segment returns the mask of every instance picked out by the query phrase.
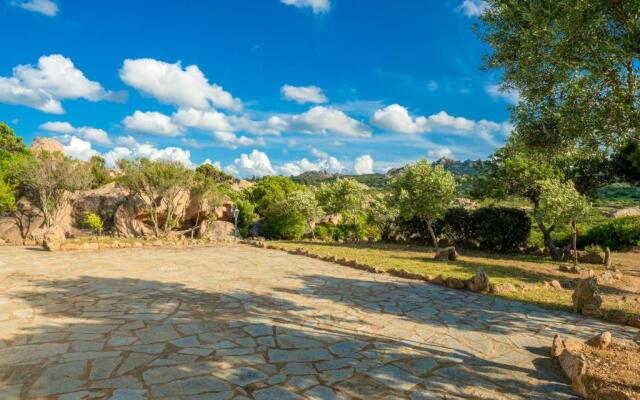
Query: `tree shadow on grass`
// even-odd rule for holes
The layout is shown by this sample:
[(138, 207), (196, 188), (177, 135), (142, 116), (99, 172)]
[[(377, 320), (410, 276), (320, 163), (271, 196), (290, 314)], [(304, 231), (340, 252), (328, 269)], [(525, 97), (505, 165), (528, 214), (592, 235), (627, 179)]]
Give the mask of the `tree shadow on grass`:
[[(425, 333), (414, 337), (405, 331), (404, 339), (367, 320), (386, 312), (366, 308), (359, 292), (343, 291), (338, 299), (326, 288), (347, 286), (365, 288), (369, 283), (322, 276), (297, 277), (306, 285), (297, 293), (314, 300), (325, 295), (327, 301), (299, 304), (292, 293), (283, 291), (267, 295), (247, 291), (219, 292), (196, 289), (177, 283), (123, 278), (119, 279), (85, 276), (75, 279), (30, 281), (28, 287), (10, 296), (31, 305), (38, 318), (16, 325), (9, 336), (5, 325), (0, 347), (0, 399), (55, 398), (59, 395), (74, 393), (80, 398), (110, 398), (118, 395), (144, 398), (183, 397), (200, 395), (204, 398), (226, 399), (241, 396), (259, 399), (284, 397), (280, 391), (302, 395), (335, 392), (347, 398), (405, 398), (432, 395), (439, 399), (448, 396), (499, 398), (503, 396), (537, 399), (570, 397), (571, 389), (546, 357), (539, 357), (533, 369), (522, 351), (499, 347), (489, 356), (434, 330), (444, 324), (438, 320), (415, 316), (411, 320), (414, 330)], [(480, 328), (461, 321), (455, 326), (473, 339)], [(339, 312), (329, 312), (320, 305), (344, 304), (356, 307), (359, 315), (350, 315), (351, 308), (341, 307)], [(412, 288), (412, 284), (388, 286), (380, 285), (375, 289), (381, 293)], [(452, 308), (448, 313), (454, 317), (458, 311)]]

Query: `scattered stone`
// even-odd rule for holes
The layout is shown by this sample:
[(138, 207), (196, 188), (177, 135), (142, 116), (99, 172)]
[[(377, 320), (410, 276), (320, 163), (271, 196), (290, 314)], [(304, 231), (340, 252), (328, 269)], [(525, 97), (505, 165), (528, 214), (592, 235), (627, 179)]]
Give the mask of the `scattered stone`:
[(578, 274), (582, 271), (581, 270), (578, 266), (574, 265), (569, 266), (564, 264), (562, 264), (559, 266), (559, 270), (562, 272), (564, 272)]
[(576, 287), (572, 296), (574, 311), (589, 316), (594, 316), (598, 317), (602, 316), (601, 306), (602, 304), (602, 300), (597, 283), (597, 278), (593, 277), (590, 278), (578, 280)]
[(490, 287), (490, 283), (489, 278), (482, 267), (478, 267), (478, 268), (474, 277), (467, 281), (467, 286), (471, 291), (478, 292), (482, 292), (486, 290)]
[(442, 248), (438, 249), (435, 256), (435, 260), (440, 261), (453, 261), (458, 260), (459, 256), (455, 248), (456, 247), (445, 247), (447, 248)]
[(612, 337), (611, 333), (607, 331), (599, 334), (584, 342), (588, 345), (596, 348), (603, 349), (607, 348), (611, 343), (612, 339)]
[(545, 281), (544, 284), (545, 288), (551, 289), (554, 290), (559, 290), (563, 289), (563, 287), (561, 283), (557, 280), (552, 280), (550, 281)]
[(605, 254), (604, 264), (606, 269), (612, 269), (612, 255), (611, 251), (609, 247), (606, 247)]
[(451, 277), (447, 277), (449, 278), (446, 278), (446, 286), (450, 288), (460, 289), (464, 289), (465, 287), (465, 282), (459, 279)]
[(613, 309), (611, 310), (607, 310), (604, 316), (606, 320), (613, 322), (622, 324), (626, 324), (628, 319), (627, 315), (624, 311), (620, 310)]
[(600, 264), (600, 265), (604, 264), (604, 259), (603, 255), (597, 253), (589, 252), (580, 252), (579, 250), (578, 255), (578, 262), (586, 264)]
[(559, 357), (560, 364), (566, 375), (568, 376), (572, 383), (572, 387), (583, 397), (587, 398), (587, 394), (583, 379), (587, 369), (587, 364), (584, 355), (568, 350), (564, 350)]

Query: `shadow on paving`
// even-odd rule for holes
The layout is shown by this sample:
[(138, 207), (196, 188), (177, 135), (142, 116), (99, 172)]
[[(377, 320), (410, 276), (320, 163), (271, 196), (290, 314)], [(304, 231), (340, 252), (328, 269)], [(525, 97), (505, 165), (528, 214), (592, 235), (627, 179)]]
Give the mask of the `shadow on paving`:
[[(144, 280), (83, 277), (78, 279), (30, 281), (31, 287), (16, 296), (30, 304), (47, 322), (21, 330), (17, 335), (0, 342), (0, 399), (55, 398), (59, 395), (74, 393), (79, 398), (143, 399), (148, 398), (231, 399), (240, 396), (259, 399), (316, 398), (351, 398), (374, 399), (387, 397), (420, 399), (435, 398), (524, 398), (529, 399), (572, 398), (571, 390), (545, 354), (546, 349), (538, 349), (528, 364), (519, 358), (522, 354), (507, 340), (495, 349), (492, 358), (482, 357), (452, 337), (443, 336), (441, 328), (452, 328), (471, 341), (481, 338), (475, 335), (492, 325), (492, 315), (498, 317), (479, 295), (478, 308), (461, 314), (461, 306), (448, 300), (421, 299), (413, 284), (361, 281), (316, 275), (296, 277), (306, 285), (295, 294), (313, 299), (323, 298), (336, 305), (346, 304), (360, 315), (360, 319), (329, 313), (321, 307), (303, 306), (287, 298), (286, 291), (265, 295), (248, 292), (207, 292), (178, 284)], [(415, 330), (434, 335), (429, 341), (407, 332), (405, 341), (366, 320), (368, 315), (412, 321)], [(491, 331), (498, 337), (513, 333), (536, 334), (509, 320), (503, 314)], [(406, 299), (406, 309), (398, 313), (390, 307), (372, 308), (372, 301), (388, 299), (401, 309), (398, 298)], [(424, 300), (443, 307), (439, 314), (430, 314)]]

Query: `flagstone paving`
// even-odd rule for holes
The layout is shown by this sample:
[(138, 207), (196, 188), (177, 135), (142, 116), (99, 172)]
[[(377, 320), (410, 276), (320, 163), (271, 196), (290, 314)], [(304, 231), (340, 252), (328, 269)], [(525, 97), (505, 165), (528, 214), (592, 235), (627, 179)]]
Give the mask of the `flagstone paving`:
[(534, 306), (383, 275), (377, 275), (300, 256), (239, 245), (204, 248), (106, 250), (98, 252), (52, 253), (23, 248), (0, 247), (0, 399), (105, 399), (130, 400), (159, 398), (174, 399), (446, 399), (475, 398), (498, 399), (553, 399), (574, 398), (569, 385), (547, 354), (553, 334), (585, 338), (605, 328), (630, 338), (636, 331), (567, 313), (542, 310)]

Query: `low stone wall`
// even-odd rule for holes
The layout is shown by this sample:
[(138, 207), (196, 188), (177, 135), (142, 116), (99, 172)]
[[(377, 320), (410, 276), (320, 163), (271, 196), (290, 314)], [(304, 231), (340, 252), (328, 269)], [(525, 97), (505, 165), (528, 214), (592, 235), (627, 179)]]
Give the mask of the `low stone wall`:
[(255, 247), (284, 251), (290, 254), (305, 256), (373, 273), (385, 273), (402, 278), (419, 280), (456, 289), (463, 289), (478, 292), (493, 292), (493, 285), (490, 284), (489, 279), (484, 270), (480, 267), (473, 278), (462, 280), (456, 278), (439, 275), (435, 277), (416, 273), (403, 269), (392, 268), (387, 270), (361, 263), (356, 260), (349, 260), (345, 258), (339, 258), (335, 256), (320, 256), (302, 248), (298, 248), (293, 250), (260, 241), (242, 241), (242, 243), (251, 245)]
[(147, 240), (143, 239), (137, 239), (135, 240), (120, 241), (118, 240), (100, 240), (78, 241), (69, 240), (56, 243), (48, 242), (44, 242), (43, 247), (49, 251), (74, 251), (91, 250), (110, 249), (133, 248), (156, 247), (190, 247), (216, 245), (227, 244), (233, 243), (233, 240), (219, 240), (197, 239), (170, 240), (152, 239)]

